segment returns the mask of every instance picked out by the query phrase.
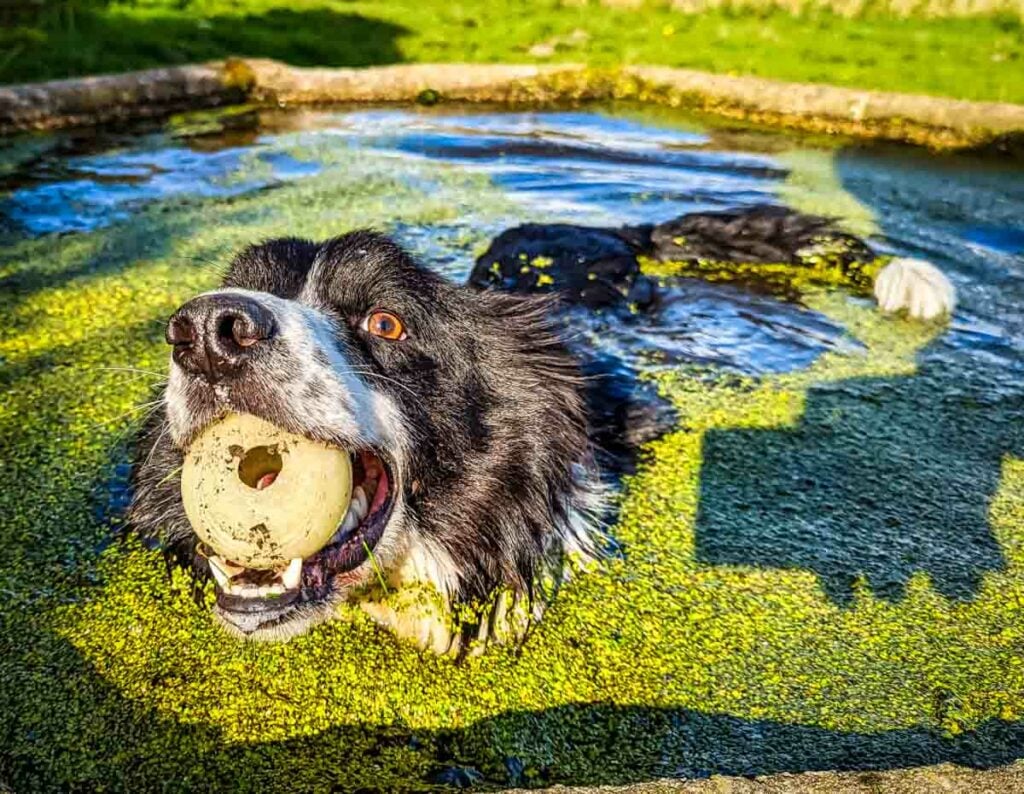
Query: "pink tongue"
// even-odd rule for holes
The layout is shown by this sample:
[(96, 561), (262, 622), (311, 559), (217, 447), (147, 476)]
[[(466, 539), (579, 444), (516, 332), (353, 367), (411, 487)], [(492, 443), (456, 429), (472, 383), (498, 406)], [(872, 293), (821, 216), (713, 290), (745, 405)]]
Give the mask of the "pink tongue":
[(378, 485), (370, 508), (370, 513), (372, 513), (382, 506), (386, 499), (389, 489), (389, 484), (387, 475), (385, 470), (381, 469), (380, 477), (378, 481)]
[(256, 486), (256, 490), (262, 490), (268, 487), (274, 483), (278, 475), (278, 472), (269, 472), (258, 479)]

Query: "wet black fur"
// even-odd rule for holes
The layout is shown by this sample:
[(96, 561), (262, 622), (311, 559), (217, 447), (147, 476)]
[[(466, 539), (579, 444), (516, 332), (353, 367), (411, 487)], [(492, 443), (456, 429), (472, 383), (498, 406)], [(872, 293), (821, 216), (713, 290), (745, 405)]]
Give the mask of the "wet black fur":
[[(410, 519), (451, 554), (458, 572), (460, 602), (484, 598), (501, 585), (528, 592), (561, 524), (581, 492), (573, 467), (594, 468), (594, 446), (605, 451), (604, 461), (619, 466), (644, 442), (674, 425), (672, 411), (618, 361), (561, 341), (554, 298), (511, 293), (554, 292), (562, 303), (598, 308), (657, 305), (657, 287), (638, 272), (637, 255), (671, 260), (702, 259), (742, 262), (799, 262), (797, 252), (826, 238), (845, 242), (850, 263), (875, 256), (862, 241), (837, 231), (828, 220), (773, 207), (756, 207), (748, 210), (688, 215), (660, 225), (603, 229), (561, 225), (525, 225), (502, 233), (479, 259), (466, 287), (457, 286), (412, 262), (406, 253), (382, 235), (362, 230), (320, 244), (288, 238), (246, 248), (233, 262), (223, 284), (293, 298), (303, 289), (315, 257), (327, 257), (332, 276), (316, 285), (318, 296), (341, 323), (341, 345), (358, 364), (384, 377), (371, 381), (399, 405), (413, 443), (406, 470), (400, 473)], [(175, 471), (183, 457), (167, 436), (165, 417), (158, 415), (142, 430), (137, 450), (131, 523), (142, 534), (159, 539), (174, 558), (204, 577), (206, 564), (195, 555), (195, 538), (185, 518)], [(411, 338), (397, 345), (370, 338), (356, 329), (359, 318), (378, 306), (394, 311), (407, 320)], [(261, 405), (255, 394), (249, 410), (289, 429), (302, 429), (285, 410)], [(522, 273), (524, 262), (539, 256), (550, 258), (551, 287), (539, 288), (535, 273)]]
[[(764, 205), (743, 209), (687, 214), (658, 225), (605, 228), (557, 224), (527, 224), (504, 231), (478, 259), (469, 279), (474, 286), (523, 293), (557, 291), (565, 302), (596, 308), (618, 307), (630, 304), (643, 310), (657, 304), (657, 286), (640, 272), (638, 257), (644, 256), (663, 261), (804, 264), (798, 253), (825, 241), (842, 244), (836, 247), (839, 268), (847, 270), (877, 257), (863, 241), (836, 228), (832, 219), (799, 213), (783, 207)], [(554, 283), (547, 287), (538, 285), (536, 268), (523, 268), (540, 256), (553, 261), (542, 270), (553, 278)]]
[[(835, 262), (853, 285), (861, 278), (859, 266), (877, 257), (863, 241), (838, 229), (830, 218), (803, 214), (780, 206), (762, 205), (748, 208), (687, 214), (660, 224), (606, 228), (559, 224), (526, 224), (502, 232), (477, 260), (468, 282), (479, 289), (493, 289), (524, 294), (556, 294), (564, 306), (612, 313), (623, 324), (635, 321), (634, 312), (654, 318), (659, 307), (660, 291), (655, 281), (641, 273), (638, 257), (675, 262), (711, 261), (716, 262), (805, 264), (798, 253), (828, 242)], [(626, 363), (608, 355), (597, 355), (585, 345), (571, 344), (572, 351), (580, 360), (587, 379), (586, 399), (592, 435), (605, 466), (616, 472), (632, 471), (638, 447), (675, 426), (675, 412), (650, 383), (640, 381)], [(550, 283), (539, 280), (539, 274), (550, 276)]]

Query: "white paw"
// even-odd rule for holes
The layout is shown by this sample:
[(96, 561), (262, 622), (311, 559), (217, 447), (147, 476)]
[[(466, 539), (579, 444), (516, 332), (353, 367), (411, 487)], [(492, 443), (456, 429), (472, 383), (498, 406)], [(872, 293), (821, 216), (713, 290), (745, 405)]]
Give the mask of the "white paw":
[(900, 257), (894, 259), (878, 273), (874, 286), (874, 293), (882, 312), (894, 312), (905, 309), (911, 318), (927, 320), (952, 313), (956, 303), (956, 291), (949, 279), (934, 265), (924, 260)]
[(434, 599), (401, 598), (399, 594), (394, 596), (395, 600), (404, 603), (388, 604), (372, 601), (362, 601), (358, 604), (371, 618), (381, 626), (391, 631), (400, 639), (415, 646), (421, 651), (430, 651), (438, 655), (454, 653), (458, 650), (457, 635), (454, 631), (447, 608), (435, 603)]

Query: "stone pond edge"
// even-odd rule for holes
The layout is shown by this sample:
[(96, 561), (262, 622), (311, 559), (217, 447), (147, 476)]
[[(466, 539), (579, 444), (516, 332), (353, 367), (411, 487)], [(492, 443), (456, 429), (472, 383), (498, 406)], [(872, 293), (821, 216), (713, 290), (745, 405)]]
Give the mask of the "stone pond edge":
[[(582, 787), (556, 786), (546, 789), (532, 789), (533, 794), (952, 794), (1019, 794), (1024, 791), (1024, 761), (1010, 765), (982, 770), (945, 763), (926, 767), (880, 771), (818, 771), (798, 773), (784, 773), (753, 777), (716, 775), (700, 780), (666, 779), (621, 786)], [(528, 790), (510, 790), (505, 794), (528, 794)]]
[(357, 68), (303, 68), (265, 59), (229, 59), (224, 61), (29, 84), (0, 86), (0, 134), (123, 122), (236, 103), (288, 106), (351, 103), (420, 102), (476, 102), (517, 106), (535, 106), (621, 99), (687, 109), (746, 122), (811, 132), (915, 144), (938, 150), (977, 149), (1024, 152), (1024, 105), (973, 101), (717, 74), (669, 67), (635, 66), (599, 69), (569, 64), (406, 64)]

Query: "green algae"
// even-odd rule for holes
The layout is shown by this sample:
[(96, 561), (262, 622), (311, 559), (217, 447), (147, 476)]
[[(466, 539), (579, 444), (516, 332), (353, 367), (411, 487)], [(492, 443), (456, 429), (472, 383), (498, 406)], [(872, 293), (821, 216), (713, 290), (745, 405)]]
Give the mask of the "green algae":
[[(919, 369), (915, 357), (943, 328), (882, 317), (873, 308), (814, 286), (829, 277), (798, 282), (802, 301), (845, 326), (865, 347), (860, 355), (826, 354), (805, 371), (754, 379), (689, 370), (663, 373), (658, 380), (679, 410), (679, 430), (654, 443), (638, 472), (626, 481), (615, 536), (625, 550), (569, 581), (521, 648), (496, 648), (461, 663), (418, 653), (380, 630), (357, 608), (341, 608), (339, 619), (285, 645), (243, 645), (222, 634), (180, 570), (166, 576), (159, 553), (130, 540), (110, 545), (109, 493), (124, 479), (125, 439), (141, 419), (137, 407), (166, 369), (161, 320), (186, 297), (213, 284), (229, 253), (252, 240), (283, 233), (322, 237), (364, 224), (449, 224), (470, 206), (476, 218), (501, 216), (505, 201), (485, 182), (445, 168), (391, 161), (331, 153), (337, 161), (320, 177), (231, 201), (165, 204), (100, 234), (12, 243), (2, 252), (1, 271), (19, 287), (1, 296), (0, 433), (4, 482), (0, 502), (0, 776), (18, 789), (346, 790), (424, 787), (449, 765), (472, 767), (492, 783), (610, 783), (707, 770), (743, 773), (848, 764), (850, 758), (961, 759), (982, 763), (1011, 758), (1024, 714), (1024, 460), (1005, 454), (986, 513), (1005, 564), (983, 574), (970, 598), (948, 598), (924, 572), (915, 572), (898, 598), (888, 598), (860, 576), (849, 603), (836, 603), (815, 571), (770, 565), (709, 562), (700, 555), (700, 503), (707, 441), (714, 433), (758, 430), (792, 439), (820, 390), (877, 380), (890, 389), (882, 413), (932, 382), (940, 395), (945, 379)], [(1008, 413), (964, 402), (956, 415), (980, 439), (1013, 435)], [(950, 505), (979, 495), (971, 480), (949, 482)], [(930, 465), (957, 471), (952, 451), (936, 444)], [(838, 445), (850, 416), (828, 417)], [(912, 425), (930, 421), (923, 413), (899, 418)], [(480, 242), (464, 239), (467, 254)]]
[(808, 289), (825, 286), (844, 287), (858, 293), (869, 294), (876, 275), (891, 257), (879, 257), (868, 262), (841, 262), (838, 251), (823, 250), (804, 257), (801, 265), (797, 266), (786, 263), (738, 263), (709, 260), (675, 261), (659, 261), (644, 257), (640, 258), (641, 272), (660, 279), (679, 278), (699, 278), (709, 282), (738, 284), (757, 287), (770, 293), (796, 300)]

